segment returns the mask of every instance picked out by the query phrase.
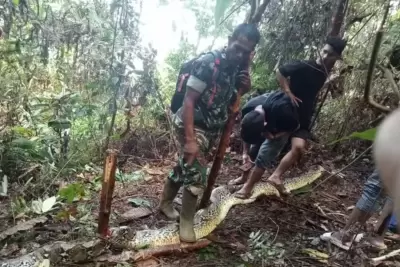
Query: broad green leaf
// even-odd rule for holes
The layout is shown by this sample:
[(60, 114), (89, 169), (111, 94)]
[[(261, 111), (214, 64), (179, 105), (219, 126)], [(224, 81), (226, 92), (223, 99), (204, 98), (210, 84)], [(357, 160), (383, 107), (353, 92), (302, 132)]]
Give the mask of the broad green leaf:
[(66, 199), (67, 203), (72, 203), (73, 201), (82, 197), (85, 196), (85, 189), (83, 184), (79, 183), (75, 183), (71, 184), (67, 185), (69, 186), (64, 187), (59, 190), (58, 194), (61, 198)]
[(33, 150), (35, 149), (36, 145), (36, 143), (29, 140), (25, 138), (20, 138), (13, 140), (12, 143), (13, 146), (28, 150), (28, 149)]
[(12, 132), (13, 130), (16, 134), (26, 137), (28, 137), (34, 134), (34, 131), (30, 129), (25, 128), (20, 126), (16, 126), (12, 128)]
[(342, 138), (331, 142), (329, 145), (335, 144), (335, 143), (346, 140), (351, 139), (358, 139), (370, 141), (374, 141), (376, 133), (377, 128), (372, 128), (362, 132), (354, 132), (348, 136)]
[(217, 0), (216, 3), (214, 15), (215, 19), (215, 23), (217, 27), (218, 26), (222, 19), (225, 13), (228, 8), (232, 3), (234, 1), (230, 0)]
[(48, 122), (48, 126), (54, 129), (67, 129), (71, 127), (71, 122), (68, 120), (63, 119), (59, 119), (57, 120), (53, 120)]
[(42, 213), (44, 213), (50, 210), (51, 210), (51, 208), (55, 205), (56, 201), (56, 197), (54, 196), (49, 198), (44, 201), (43, 200), (41, 211), (42, 209)]
[(354, 132), (349, 136), (352, 138), (358, 138), (363, 140), (374, 141), (376, 134), (376, 128), (372, 128), (362, 132)]
[(141, 206), (143, 207), (147, 207), (151, 208), (151, 206), (150, 202), (144, 199), (140, 198), (132, 198), (128, 199), (128, 202), (134, 205), (134, 206), (141, 207)]
[(16, 6), (18, 6), (20, 2), (20, 0), (12, 0), (13, 4)]

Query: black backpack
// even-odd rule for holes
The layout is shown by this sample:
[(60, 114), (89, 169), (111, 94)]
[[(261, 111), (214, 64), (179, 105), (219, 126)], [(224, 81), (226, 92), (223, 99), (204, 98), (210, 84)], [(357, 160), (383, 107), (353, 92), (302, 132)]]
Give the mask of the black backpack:
[[(198, 57), (186, 62), (182, 64), (181, 68), (179, 72), (175, 91), (173, 97), (172, 95), (170, 110), (175, 114), (178, 110), (182, 106), (186, 91), (186, 85), (195, 61), (200, 57), (207, 53), (202, 53)], [(218, 68), (220, 64), (220, 52), (216, 51), (207, 52), (213, 54), (215, 59), (214, 64), (215, 62), (211, 83), (206, 86), (213, 86), (213, 92), (207, 105), (211, 105), (214, 97), (216, 93), (216, 88), (217, 84), (216, 83), (219, 73)]]

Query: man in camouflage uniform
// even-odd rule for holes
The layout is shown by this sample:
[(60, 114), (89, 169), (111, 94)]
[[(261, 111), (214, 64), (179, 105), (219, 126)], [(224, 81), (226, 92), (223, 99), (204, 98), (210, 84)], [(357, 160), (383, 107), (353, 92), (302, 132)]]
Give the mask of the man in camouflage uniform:
[[(234, 31), (232, 35), (228, 40), (228, 46), (221, 50), (217, 51), (219, 63), (218, 74), (215, 87), (212, 83), (212, 78), (216, 61), (213, 53), (206, 53), (195, 61), (186, 85), (186, 92), (182, 107), (178, 109), (176, 113), (172, 115), (172, 121), (175, 136), (180, 146), (180, 150), (178, 162), (166, 180), (160, 205), (161, 212), (171, 219), (179, 219), (180, 239), (184, 242), (195, 242), (196, 238), (193, 228), (193, 221), (196, 210), (198, 196), (202, 193), (207, 184), (207, 178), (208, 170), (207, 165), (212, 147), (218, 142), (220, 135), (228, 117), (228, 107), (236, 93), (236, 89), (241, 88), (247, 91), (250, 87), (250, 78), (247, 70), (240, 70), (239, 66), (246, 65), (260, 38), (259, 30), (253, 24), (240, 24)], [(182, 208), (180, 214), (174, 209), (172, 203), (181, 186), (184, 186), (182, 201)]]

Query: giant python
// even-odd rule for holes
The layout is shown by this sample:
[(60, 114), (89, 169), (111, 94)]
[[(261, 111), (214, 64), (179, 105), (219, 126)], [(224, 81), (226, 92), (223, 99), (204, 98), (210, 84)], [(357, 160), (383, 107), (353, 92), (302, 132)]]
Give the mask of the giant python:
[[(194, 220), (194, 230), (196, 235), (196, 239), (200, 239), (210, 234), (225, 218), (232, 207), (241, 204), (248, 204), (254, 202), (259, 196), (270, 196), (274, 195), (279, 196), (279, 192), (271, 185), (267, 183), (258, 183), (254, 188), (251, 196), (247, 199), (236, 198), (229, 190), (226, 186), (221, 186), (214, 189), (211, 195), (211, 203), (207, 208), (197, 211)], [(138, 250), (142, 248), (155, 248), (167, 245), (175, 245), (180, 243), (178, 224), (172, 224), (160, 229), (150, 230), (145, 230), (136, 232), (135, 239), (128, 241), (123, 241), (125, 247), (132, 249)], [(302, 176), (290, 179), (286, 179), (285, 186), (288, 191), (296, 190), (312, 183), (323, 175), (324, 170), (320, 165), (317, 170), (309, 171)], [(43, 255), (33, 252), (16, 259), (11, 259), (4, 262), (0, 262), (0, 267), (35, 267), (38, 263), (38, 255), (41, 259)]]
[[(241, 199), (236, 197), (230, 192), (226, 186), (221, 186), (214, 189), (211, 196), (211, 205), (204, 209), (197, 211), (194, 220), (194, 229), (197, 240), (207, 236), (223, 221), (232, 207), (241, 204), (248, 204), (253, 202), (262, 195), (267, 196), (275, 195), (279, 197), (279, 191), (270, 184), (268, 183), (258, 183), (254, 188), (251, 196), (247, 199)], [(128, 247), (138, 249), (145, 247), (152, 248), (167, 245), (180, 244), (178, 224), (173, 224), (160, 229), (152, 230), (145, 230), (137, 232), (134, 240), (127, 243)], [(307, 173), (299, 177), (285, 180), (285, 186), (288, 191), (296, 190), (312, 183), (323, 175), (324, 170), (320, 165), (317, 170), (307, 172)]]

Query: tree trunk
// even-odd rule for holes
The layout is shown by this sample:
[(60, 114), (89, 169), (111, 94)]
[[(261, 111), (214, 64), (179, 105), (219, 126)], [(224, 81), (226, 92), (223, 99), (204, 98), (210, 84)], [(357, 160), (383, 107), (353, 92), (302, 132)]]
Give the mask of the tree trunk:
[(329, 36), (339, 36), (340, 34), (341, 27), (342, 27), (346, 11), (347, 10), (348, 0), (339, 0), (339, 3), (336, 11), (332, 19), (332, 26)]
[[(348, 0), (339, 0), (339, 3), (336, 11), (332, 19), (332, 26), (331, 30), (328, 35), (329, 36), (339, 36), (341, 32), (341, 28), (343, 24), (348, 4)], [(329, 92), (331, 90), (331, 86), (329, 84), (325, 91), (320, 104), (315, 114), (314, 119), (310, 125), (309, 130), (311, 130), (315, 124), (316, 121)]]

